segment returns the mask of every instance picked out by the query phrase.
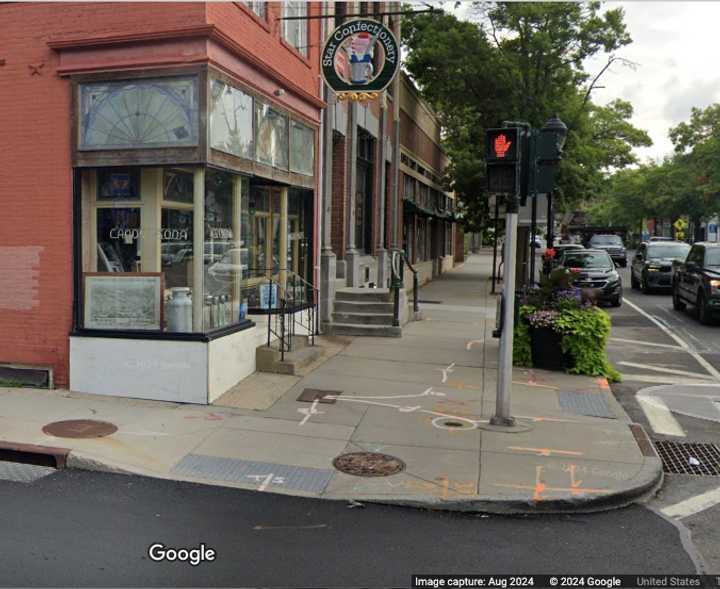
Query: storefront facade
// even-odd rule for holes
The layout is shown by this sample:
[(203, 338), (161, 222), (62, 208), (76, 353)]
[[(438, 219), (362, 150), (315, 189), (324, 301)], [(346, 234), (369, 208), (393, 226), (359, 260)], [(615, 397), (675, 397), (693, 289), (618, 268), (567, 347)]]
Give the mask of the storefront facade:
[[(44, 163), (38, 182), (31, 182), (29, 211), (0, 221), (0, 233), (9, 237), (0, 247), (9, 277), (0, 308), (0, 329), (9, 336), (0, 343), (0, 365), (48, 368), (56, 385), (81, 392), (207, 404), (255, 370), (255, 350), (267, 338), (263, 323), (281, 298), (301, 304), (312, 298), (317, 281), (318, 235), (319, 124), (323, 105), (318, 78), (320, 24), (312, 19), (283, 21), (279, 17), (311, 15), (321, 8), (315, 3), (240, 3), (63, 5), (63, 11), (43, 4), (6, 6), (7, 26), (21, 36), (5, 59), (7, 81), (56, 98), (41, 105), (19, 103), (4, 95), (27, 123), (9, 133), (20, 155), (35, 151), (34, 161)], [(3, 193), (33, 174), (29, 160), (19, 155)], [(26, 144), (41, 133), (32, 115), (37, 113), (51, 130), (40, 147)], [(26, 80), (27, 60), (44, 57)], [(78, 35), (78, 23), (91, 33)]]
[(441, 149), (441, 125), (432, 110), (419, 96), (411, 80), (403, 73), (401, 82), (400, 123), (400, 177), (402, 196), (402, 246), (409, 260), (419, 273), (419, 281), (421, 285), (453, 267), (458, 259), (456, 242), (461, 231), (456, 221), (457, 208), (454, 193), (444, 191), (441, 178), (449, 161)]

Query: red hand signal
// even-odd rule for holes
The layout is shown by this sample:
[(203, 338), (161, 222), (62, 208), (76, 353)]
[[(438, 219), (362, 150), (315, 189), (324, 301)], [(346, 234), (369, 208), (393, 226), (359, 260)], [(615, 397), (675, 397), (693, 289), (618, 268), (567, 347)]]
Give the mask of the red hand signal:
[(504, 158), (512, 143), (512, 141), (507, 141), (505, 134), (501, 134), (496, 137), (494, 142), (494, 146), (496, 157), (500, 158)]

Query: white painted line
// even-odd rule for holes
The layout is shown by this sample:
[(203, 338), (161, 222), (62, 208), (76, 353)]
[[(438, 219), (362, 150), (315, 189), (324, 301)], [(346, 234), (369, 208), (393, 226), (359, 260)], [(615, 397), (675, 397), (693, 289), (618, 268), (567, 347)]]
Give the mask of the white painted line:
[(621, 361), (618, 364), (635, 368), (645, 369), (663, 373), (686, 376), (701, 380), (712, 380), (712, 377), (705, 374), (701, 374), (693, 372), (666, 368), (645, 364), (631, 362)]
[(643, 341), (623, 338), (610, 338), (610, 342), (617, 342), (635, 344), (646, 346), (657, 347), (671, 349), (679, 350), (683, 350), (683, 347), (666, 344), (662, 344)]
[(466, 350), (469, 351), (470, 351), (474, 344), (484, 343), (482, 342), (485, 340), (471, 340), (467, 342), (466, 346)]
[(713, 367), (710, 363), (694, 350), (690, 348), (688, 344), (681, 338), (674, 333), (654, 317), (626, 298), (624, 299), (625, 303), (640, 313), (659, 327), (670, 337), (679, 344), (682, 348), (696, 359), (708, 372), (714, 379), (720, 382), (720, 372)]
[(659, 511), (669, 517), (680, 518), (684, 518), (703, 511), (720, 503), (720, 487), (719, 487), (664, 508)]
[(265, 478), (262, 483), (259, 487), (258, 491), (265, 491), (270, 483), (272, 482), (274, 475), (273, 473), (269, 473)]
[(644, 412), (653, 430), (658, 434), (681, 437), (686, 437), (685, 432), (672, 414), (663, 400), (655, 397), (649, 397), (642, 395), (636, 395), (637, 400)]
[(634, 374), (622, 372), (623, 381), (635, 381), (671, 385), (682, 385), (686, 386), (703, 385), (707, 385), (711, 381), (695, 378), (690, 378), (677, 375), (672, 376), (670, 375), (664, 376), (657, 374)]

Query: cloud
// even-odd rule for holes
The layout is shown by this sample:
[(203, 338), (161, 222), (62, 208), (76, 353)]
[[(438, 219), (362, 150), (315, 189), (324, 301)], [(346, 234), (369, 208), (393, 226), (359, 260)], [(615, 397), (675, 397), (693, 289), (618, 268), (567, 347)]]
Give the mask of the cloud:
[(703, 108), (717, 101), (720, 96), (720, 79), (716, 79), (709, 80), (697, 80), (687, 85), (681, 85), (678, 81), (679, 90), (671, 95), (666, 102), (662, 112), (668, 120), (674, 125), (690, 118), (692, 107)]

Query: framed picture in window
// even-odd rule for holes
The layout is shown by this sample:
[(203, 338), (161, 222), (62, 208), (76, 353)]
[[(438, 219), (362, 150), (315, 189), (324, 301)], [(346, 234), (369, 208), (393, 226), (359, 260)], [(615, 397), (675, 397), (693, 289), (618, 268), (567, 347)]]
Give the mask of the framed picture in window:
[(84, 328), (89, 329), (159, 331), (163, 324), (163, 273), (84, 273)]
[(136, 200), (140, 198), (140, 172), (139, 168), (104, 168), (97, 171), (97, 200)]

